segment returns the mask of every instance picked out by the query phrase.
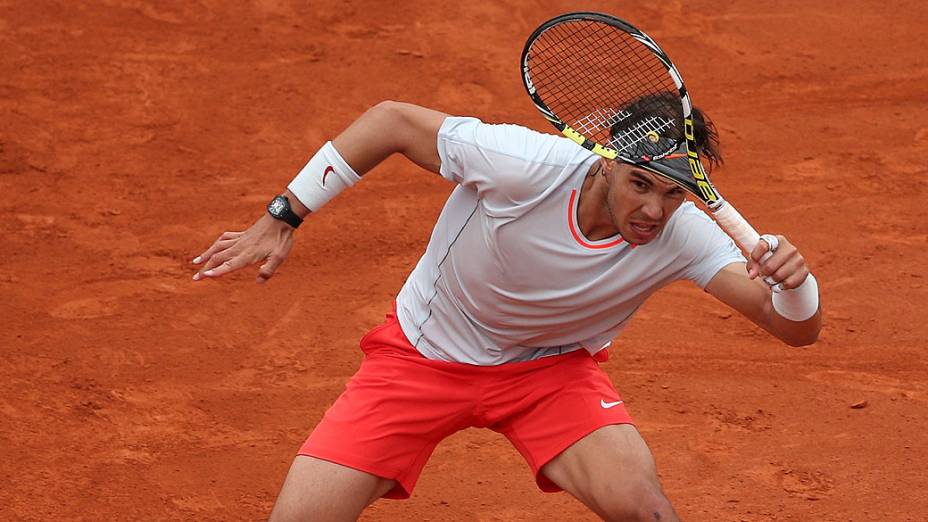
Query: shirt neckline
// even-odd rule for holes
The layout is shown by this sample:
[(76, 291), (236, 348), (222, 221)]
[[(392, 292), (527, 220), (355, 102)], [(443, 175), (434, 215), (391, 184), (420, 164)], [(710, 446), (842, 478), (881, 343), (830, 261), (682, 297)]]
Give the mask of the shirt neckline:
[[(579, 188), (573, 188), (570, 193), (568, 207), (568, 226), (572, 236), (578, 244), (588, 249), (597, 250), (602, 250), (616, 247), (625, 243), (624, 238), (618, 233), (611, 237), (598, 240), (591, 240), (585, 237), (579, 226), (578, 212), (579, 200)], [(634, 248), (635, 244), (630, 246)]]

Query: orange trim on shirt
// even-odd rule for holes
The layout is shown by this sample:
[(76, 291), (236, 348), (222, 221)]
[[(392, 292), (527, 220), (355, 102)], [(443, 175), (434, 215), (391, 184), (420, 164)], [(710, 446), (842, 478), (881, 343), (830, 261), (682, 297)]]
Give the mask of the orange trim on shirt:
[(624, 238), (620, 237), (615, 240), (608, 243), (600, 244), (592, 244), (586, 241), (584, 237), (580, 234), (574, 219), (575, 213), (575, 205), (577, 198), (577, 189), (572, 189), (569, 202), (568, 217), (569, 229), (574, 238), (581, 246), (592, 249), (604, 249), (616, 246), (624, 242)]

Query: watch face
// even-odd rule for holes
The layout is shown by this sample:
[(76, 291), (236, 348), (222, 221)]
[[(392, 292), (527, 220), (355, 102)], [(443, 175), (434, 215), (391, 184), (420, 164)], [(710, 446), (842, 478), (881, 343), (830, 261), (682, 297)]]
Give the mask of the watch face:
[(268, 207), (268, 211), (272, 216), (277, 217), (281, 217), (287, 208), (287, 201), (280, 197), (277, 197), (269, 203)]

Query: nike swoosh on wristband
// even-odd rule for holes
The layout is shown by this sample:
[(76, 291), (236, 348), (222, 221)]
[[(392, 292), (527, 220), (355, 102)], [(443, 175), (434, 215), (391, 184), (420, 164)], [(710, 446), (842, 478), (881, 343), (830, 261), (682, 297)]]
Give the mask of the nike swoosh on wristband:
[(329, 164), (324, 171), (322, 178), (322, 185), (324, 188), (325, 184), (326, 178), (329, 173), (331, 173), (335, 172), (334, 167), (330, 165)]
[(614, 402), (610, 402), (608, 403), (601, 399), (601, 407), (605, 409), (608, 409), (623, 403), (625, 401), (621, 400)]

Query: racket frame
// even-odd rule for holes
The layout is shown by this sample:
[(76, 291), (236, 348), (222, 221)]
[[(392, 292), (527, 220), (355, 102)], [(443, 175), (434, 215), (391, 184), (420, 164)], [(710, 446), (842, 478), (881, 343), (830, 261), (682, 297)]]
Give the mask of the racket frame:
[[(675, 183), (689, 192), (705, 204), (722, 227), (749, 254), (761, 238), (755, 230), (731, 204), (724, 200), (709, 179), (699, 158), (698, 147), (695, 137), (695, 126), (692, 114), (692, 103), (679, 71), (657, 42), (645, 33), (628, 22), (607, 14), (592, 12), (573, 12), (560, 15), (545, 22), (533, 31), (527, 40), (520, 58), (523, 84), (537, 110), (556, 128), (565, 136), (585, 148), (607, 159), (617, 159), (657, 174)], [(591, 140), (570, 126), (551, 110), (540, 96), (531, 78), (530, 63), (532, 46), (540, 35), (558, 25), (574, 21), (590, 21), (604, 23), (623, 31), (649, 49), (666, 68), (678, 90), (683, 110), (684, 139), (676, 142), (677, 148), (682, 140), (686, 145), (686, 153), (693, 184), (682, 182), (671, 168), (655, 162), (672, 154), (673, 149), (662, 154), (650, 157), (650, 161), (642, 162), (623, 157), (616, 149)]]

